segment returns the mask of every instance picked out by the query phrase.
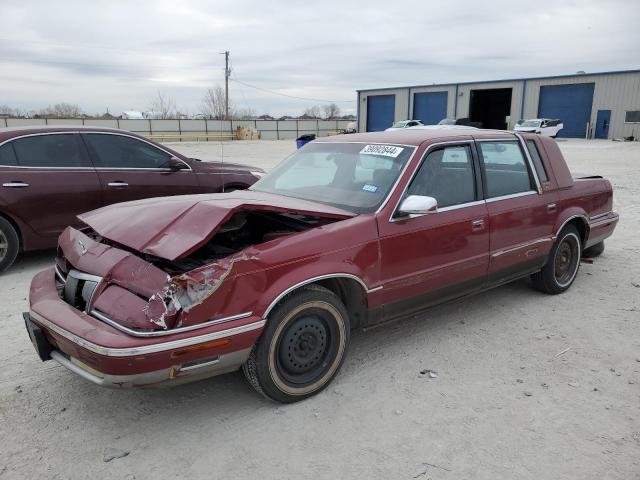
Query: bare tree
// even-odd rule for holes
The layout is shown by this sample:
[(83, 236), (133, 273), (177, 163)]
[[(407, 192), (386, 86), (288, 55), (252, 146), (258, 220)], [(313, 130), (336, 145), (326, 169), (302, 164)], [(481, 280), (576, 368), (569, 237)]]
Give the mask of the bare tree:
[(4, 115), (13, 116), (15, 115), (15, 110), (7, 105), (3, 104), (1, 105), (0, 106), (0, 115)]
[(150, 109), (153, 113), (152, 112), (152, 116), (156, 116), (161, 119), (166, 119), (170, 118), (175, 117), (176, 111), (176, 104), (175, 100), (164, 92), (158, 91), (155, 97), (152, 99)]
[(321, 116), (321, 108), (317, 105), (312, 106), (314, 107), (310, 107), (306, 109), (305, 110), (303, 116), (305, 116), (309, 118), (320, 118)]
[(334, 103), (332, 103), (327, 105), (323, 106), (324, 118), (327, 120), (331, 120), (336, 118), (340, 116), (340, 108)]
[(256, 116), (256, 111), (249, 107), (235, 111), (234, 109), (232, 117), (234, 119), (243, 120), (247, 120), (254, 119)]
[[(202, 109), (202, 113), (211, 118), (220, 120), (225, 118), (225, 90), (220, 86), (215, 86), (217, 87), (207, 89), (203, 98)], [(229, 115), (233, 118), (233, 108), (231, 104), (229, 106)]]
[(45, 117), (66, 118), (75, 118), (80, 117), (83, 113), (80, 107), (76, 104), (71, 104), (63, 102), (50, 106), (45, 109), (39, 111), (38, 114)]

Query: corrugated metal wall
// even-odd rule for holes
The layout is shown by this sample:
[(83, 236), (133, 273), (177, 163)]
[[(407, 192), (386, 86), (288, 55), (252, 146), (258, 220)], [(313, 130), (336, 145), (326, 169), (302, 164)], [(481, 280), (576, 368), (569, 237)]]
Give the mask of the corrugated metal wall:
[(609, 131), (609, 138), (619, 138), (632, 135), (635, 129), (635, 137), (640, 136), (640, 124), (624, 124), (626, 110), (640, 110), (640, 73), (620, 73), (618, 74), (590, 75), (589, 76), (579, 75), (569, 77), (553, 79), (527, 80), (525, 103), (525, 117), (533, 117), (537, 115), (540, 91), (540, 86), (551, 85), (558, 85), (578, 83), (595, 83), (593, 102), (590, 120), (593, 132), (598, 110), (611, 110), (611, 117)]
[(640, 110), (640, 72), (632, 71), (550, 78), (528, 79), (460, 84), (434, 85), (359, 91), (359, 131), (366, 131), (366, 97), (371, 95), (386, 94), (396, 94), (395, 121), (411, 118), (413, 110), (413, 93), (444, 91), (448, 92), (447, 117), (468, 117), (471, 90), (500, 88), (512, 88), (511, 117), (511, 127), (519, 118), (535, 118), (538, 114), (540, 87), (547, 85), (561, 85), (579, 83), (595, 83), (590, 123), (591, 137), (593, 134), (598, 110), (612, 110), (609, 131), (609, 138), (619, 138), (633, 135), (640, 138), (640, 123), (624, 123), (626, 110)]

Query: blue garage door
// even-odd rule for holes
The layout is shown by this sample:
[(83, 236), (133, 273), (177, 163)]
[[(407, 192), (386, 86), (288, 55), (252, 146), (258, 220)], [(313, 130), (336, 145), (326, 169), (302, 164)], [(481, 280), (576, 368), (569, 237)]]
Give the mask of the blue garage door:
[(446, 91), (444, 92), (434, 92), (418, 93), (414, 94), (413, 115), (412, 119), (418, 119), (427, 125), (434, 125), (447, 116), (447, 105), (448, 95)]
[(376, 95), (367, 97), (367, 132), (382, 131), (389, 127), (393, 124), (395, 115), (395, 95)]
[(560, 85), (544, 86), (540, 87), (540, 96), (538, 112), (538, 118), (561, 119), (565, 128), (559, 132), (558, 137), (585, 137), (587, 123), (590, 122), (593, 99), (594, 83), (584, 83), (580, 84)]

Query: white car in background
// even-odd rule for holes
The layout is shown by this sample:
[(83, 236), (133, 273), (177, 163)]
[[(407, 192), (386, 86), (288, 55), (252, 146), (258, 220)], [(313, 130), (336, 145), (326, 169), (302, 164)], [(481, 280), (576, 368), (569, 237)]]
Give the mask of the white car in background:
[(525, 120), (515, 126), (513, 130), (517, 132), (523, 132), (536, 133), (544, 136), (548, 136), (555, 139), (559, 131), (563, 129), (563, 124), (561, 120), (557, 119), (528, 119), (530, 120)]
[(420, 120), (402, 120), (404, 121), (400, 121), (393, 123), (393, 125), (385, 130), (386, 131), (396, 130), (414, 127), (418, 126), (422, 126), (424, 125), (422, 121)]

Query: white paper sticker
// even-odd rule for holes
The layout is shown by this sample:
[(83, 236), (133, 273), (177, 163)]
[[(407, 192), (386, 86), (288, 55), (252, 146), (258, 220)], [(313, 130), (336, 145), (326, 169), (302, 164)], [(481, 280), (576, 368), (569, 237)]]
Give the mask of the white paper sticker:
[(403, 151), (402, 147), (393, 146), (389, 145), (366, 145), (360, 152), (360, 154), (374, 155), (390, 157), (395, 158)]

